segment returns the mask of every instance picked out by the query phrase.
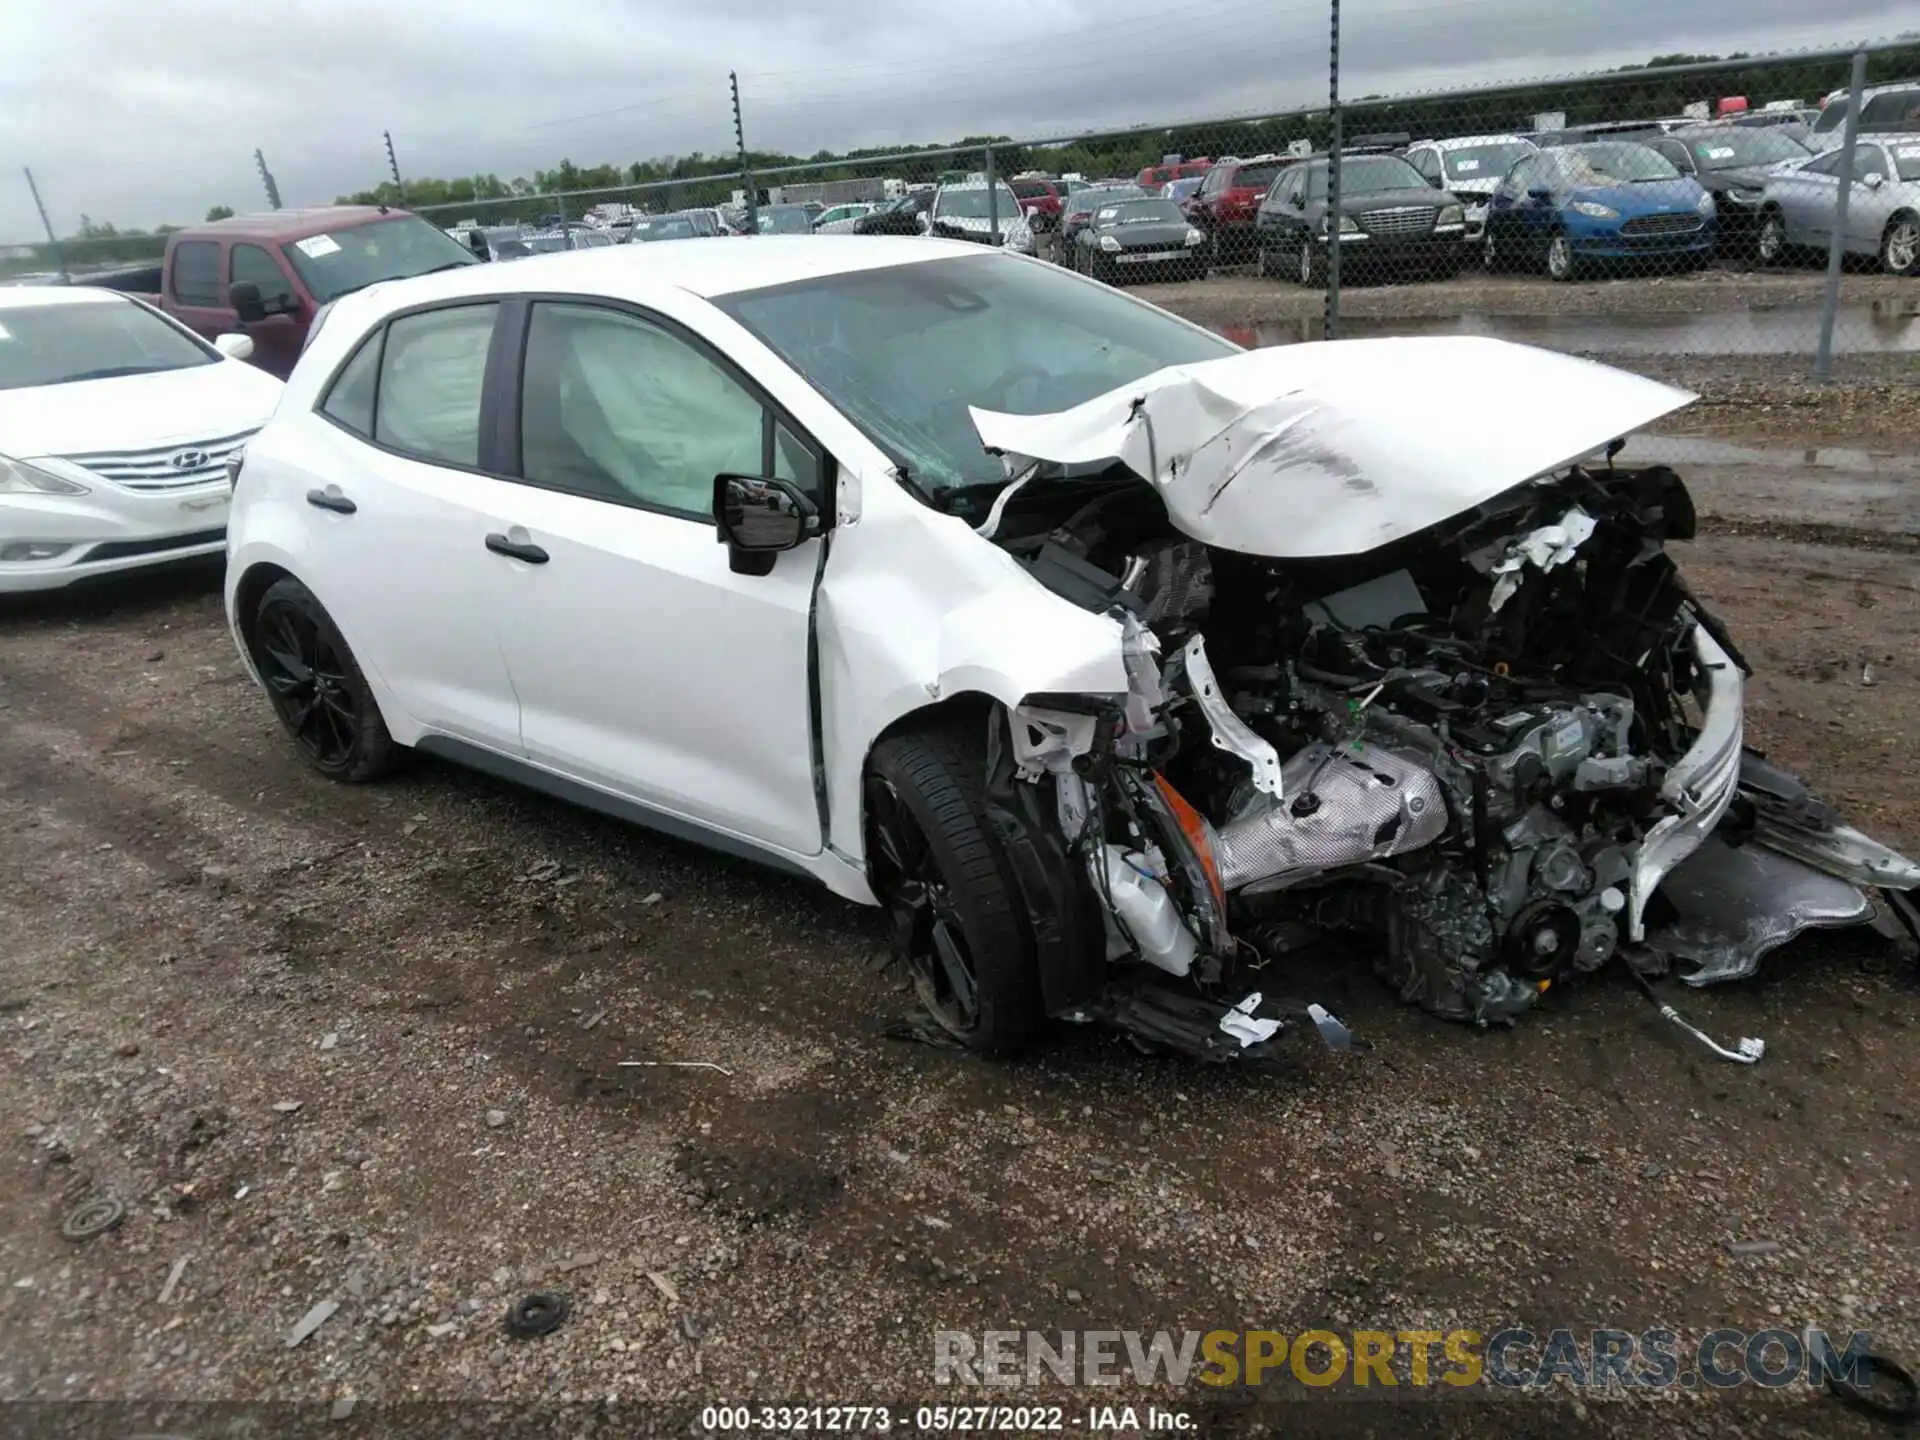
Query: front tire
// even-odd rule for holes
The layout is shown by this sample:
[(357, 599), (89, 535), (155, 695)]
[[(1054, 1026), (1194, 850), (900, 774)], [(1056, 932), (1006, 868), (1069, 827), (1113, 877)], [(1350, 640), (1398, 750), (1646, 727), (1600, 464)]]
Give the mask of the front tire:
[(342, 634), (315, 596), (299, 581), (286, 576), (263, 592), (248, 630), (253, 657), (279, 719), (309, 765), (327, 778), (347, 783), (369, 782), (393, 768), (402, 752), (389, 733), (367, 681)]
[(1784, 262), (1788, 253), (1787, 235), (1783, 214), (1777, 210), (1769, 210), (1763, 214), (1755, 245), (1756, 258), (1762, 266), (1775, 266)]
[(1910, 276), (1920, 273), (1920, 217), (1909, 212), (1896, 215), (1884, 233), (1880, 253), (1882, 270), (1891, 275)]
[(1569, 239), (1563, 232), (1553, 236), (1548, 243), (1546, 257), (1547, 274), (1556, 282), (1568, 282), (1577, 278), (1578, 266)]
[(1326, 282), (1326, 265), (1324, 257), (1318, 254), (1310, 235), (1303, 234), (1297, 256), (1296, 277), (1301, 285), (1311, 288), (1323, 287)]
[(864, 788), (866, 848), (875, 894), (893, 917), (895, 959), (903, 963), (921, 1003), (943, 1031), (970, 1049), (995, 1055), (1017, 1050), (1039, 1035), (1045, 1020), (1037, 966), (1009, 860), (986, 815), (984, 733), (975, 725), (949, 722), (889, 737), (875, 747)]

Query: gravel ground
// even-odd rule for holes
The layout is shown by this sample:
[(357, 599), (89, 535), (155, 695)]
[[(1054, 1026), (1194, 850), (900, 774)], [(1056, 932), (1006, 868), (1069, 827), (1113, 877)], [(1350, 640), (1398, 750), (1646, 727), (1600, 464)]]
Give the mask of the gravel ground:
[[(1710, 1031), (1766, 1038), (1764, 1063), (1738, 1070), (1684, 1041), (1616, 976), (1563, 987), (1514, 1031), (1473, 1033), (1396, 1005), (1364, 969), (1274, 975), (1275, 988), (1323, 1000), (1372, 1043), (1343, 1056), (1304, 1046), (1288, 1071), (1260, 1076), (1141, 1057), (1110, 1036), (1074, 1030), (1022, 1062), (993, 1064), (888, 1036), (907, 1001), (873, 972), (883, 933), (874, 916), (793, 882), (428, 761), (377, 787), (339, 788), (303, 771), (234, 658), (207, 570), (0, 607), (0, 1152), (0, 1400), (305, 1401), (331, 1433), (393, 1433), (407, 1401), (595, 1402), (627, 1433), (685, 1425), (677, 1409), (725, 1399), (862, 1402), (969, 1398), (930, 1385), (936, 1328), (1622, 1328), (1866, 1328), (1889, 1353), (1920, 1359), (1920, 1053), (1914, 964), (1868, 936), (1813, 937), (1770, 959), (1759, 981), (1682, 1000)], [(1890, 843), (1920, 849), (1920, 775), (1909, 762), (1920, 695), (1920, 459), (1864, 460), (1845, 472), (1785, 460), (1708, 466), (1695, 476), (1707, 530), (1685, 561), (1762, 672), (1749, 694), (1750, 735)], [(1248, 1409), (1197, 1386), (1176, 1396), (1206, 1429), (1303, 1433), (1869, 1436), (1877, 1427), (1809, 1390), (1419, 1398)], [(504, 1307), (533, 1288), (564, 1292), (572, 1314), (545, 1339), (507, 1339)], [(127, 1202), (119, 1226), (79, 1245), (61, 1238), (62, 1216), (101, 1191)], [(297, 1346), (287, 1337), (320, 1302), (339, 1307)], [(170, 1431), (206, 1434), (209, 1412), (184, 1412)], [(15, 1409), (50, 1430), (77, 1411)], [(1730, 1254), (1737, 1240), (1778, 1241), (1773, 1254)], [(1076, 1428), (1089, 1393), (1057, 1392)]]

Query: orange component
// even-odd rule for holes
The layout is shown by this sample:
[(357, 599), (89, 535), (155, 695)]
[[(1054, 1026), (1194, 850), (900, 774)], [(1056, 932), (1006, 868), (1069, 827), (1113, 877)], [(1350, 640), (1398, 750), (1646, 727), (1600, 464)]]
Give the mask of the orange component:
[(1224, 914), (1226, 904), (1225, 893), (1212, 845), (1210, 828), (1204, 818), (1189, 804), (1160, 772), (1156, 771), (1154, 777), (1157, 788), (1168, 805), (1178, 826), (1199, 859), (1215, 899)]

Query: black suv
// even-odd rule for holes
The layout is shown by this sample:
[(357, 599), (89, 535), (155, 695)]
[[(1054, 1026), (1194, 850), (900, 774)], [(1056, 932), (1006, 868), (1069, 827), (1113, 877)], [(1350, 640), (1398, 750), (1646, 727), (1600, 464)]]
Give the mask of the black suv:
[(1458, 275), (1469, 257), (1463, 204), (1452, 193), (1432, 187), (1406, 159), (1389, 153), (1344, 156), (1341, 163), (1339, 215), (1330, 216), (1328, 156), (1303, 158), (1282, 171), (1259, 205), (1255, 220), (1256, 258), (1261, 275), (1284, 274), (1307, 286), (1324, 284), (1331, 229), (1339, 234), (1343, 272), (1363, 270), (1397, 279), (1444, 278)]

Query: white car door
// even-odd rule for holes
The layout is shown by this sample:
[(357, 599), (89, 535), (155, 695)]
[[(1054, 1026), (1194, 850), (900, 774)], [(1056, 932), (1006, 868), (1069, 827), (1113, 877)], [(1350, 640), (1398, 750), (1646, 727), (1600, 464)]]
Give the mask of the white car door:
[(315, 444), (303, 447), (310, 515), (303, 532), (311, 557), (302, 574), (341, 627), (363, 664), (373, 667), (416, 727), (512, 754), (520, 753), (519, 710), (499, 647), (493, 602), (501, 561), (486, 550), (487, 535), (505, 529), (494, 509), (515, 487), (483, 472), (483, 387), (498, 304), (470, 302), (399, 316), (369, 336), (341, 369), (316, 415)]
[(735, 574), (710, 514), (716, 474), (775, 475), (823, 495), (825, 466), (819, 451), (713, 352), (670, 321), (593, 302), (536, 301), (527, 310), (519, 426), (522, 484), (510, 517), (543, 559), (500, 558), (497, 607), (507, 664), (519, 701), (528, 759), (590, 786), (752, 842), (806, 856), (823, 848), (814, 780), (809, 677), (809, 622), (821, 540), (781, 554), (767, 575)]

